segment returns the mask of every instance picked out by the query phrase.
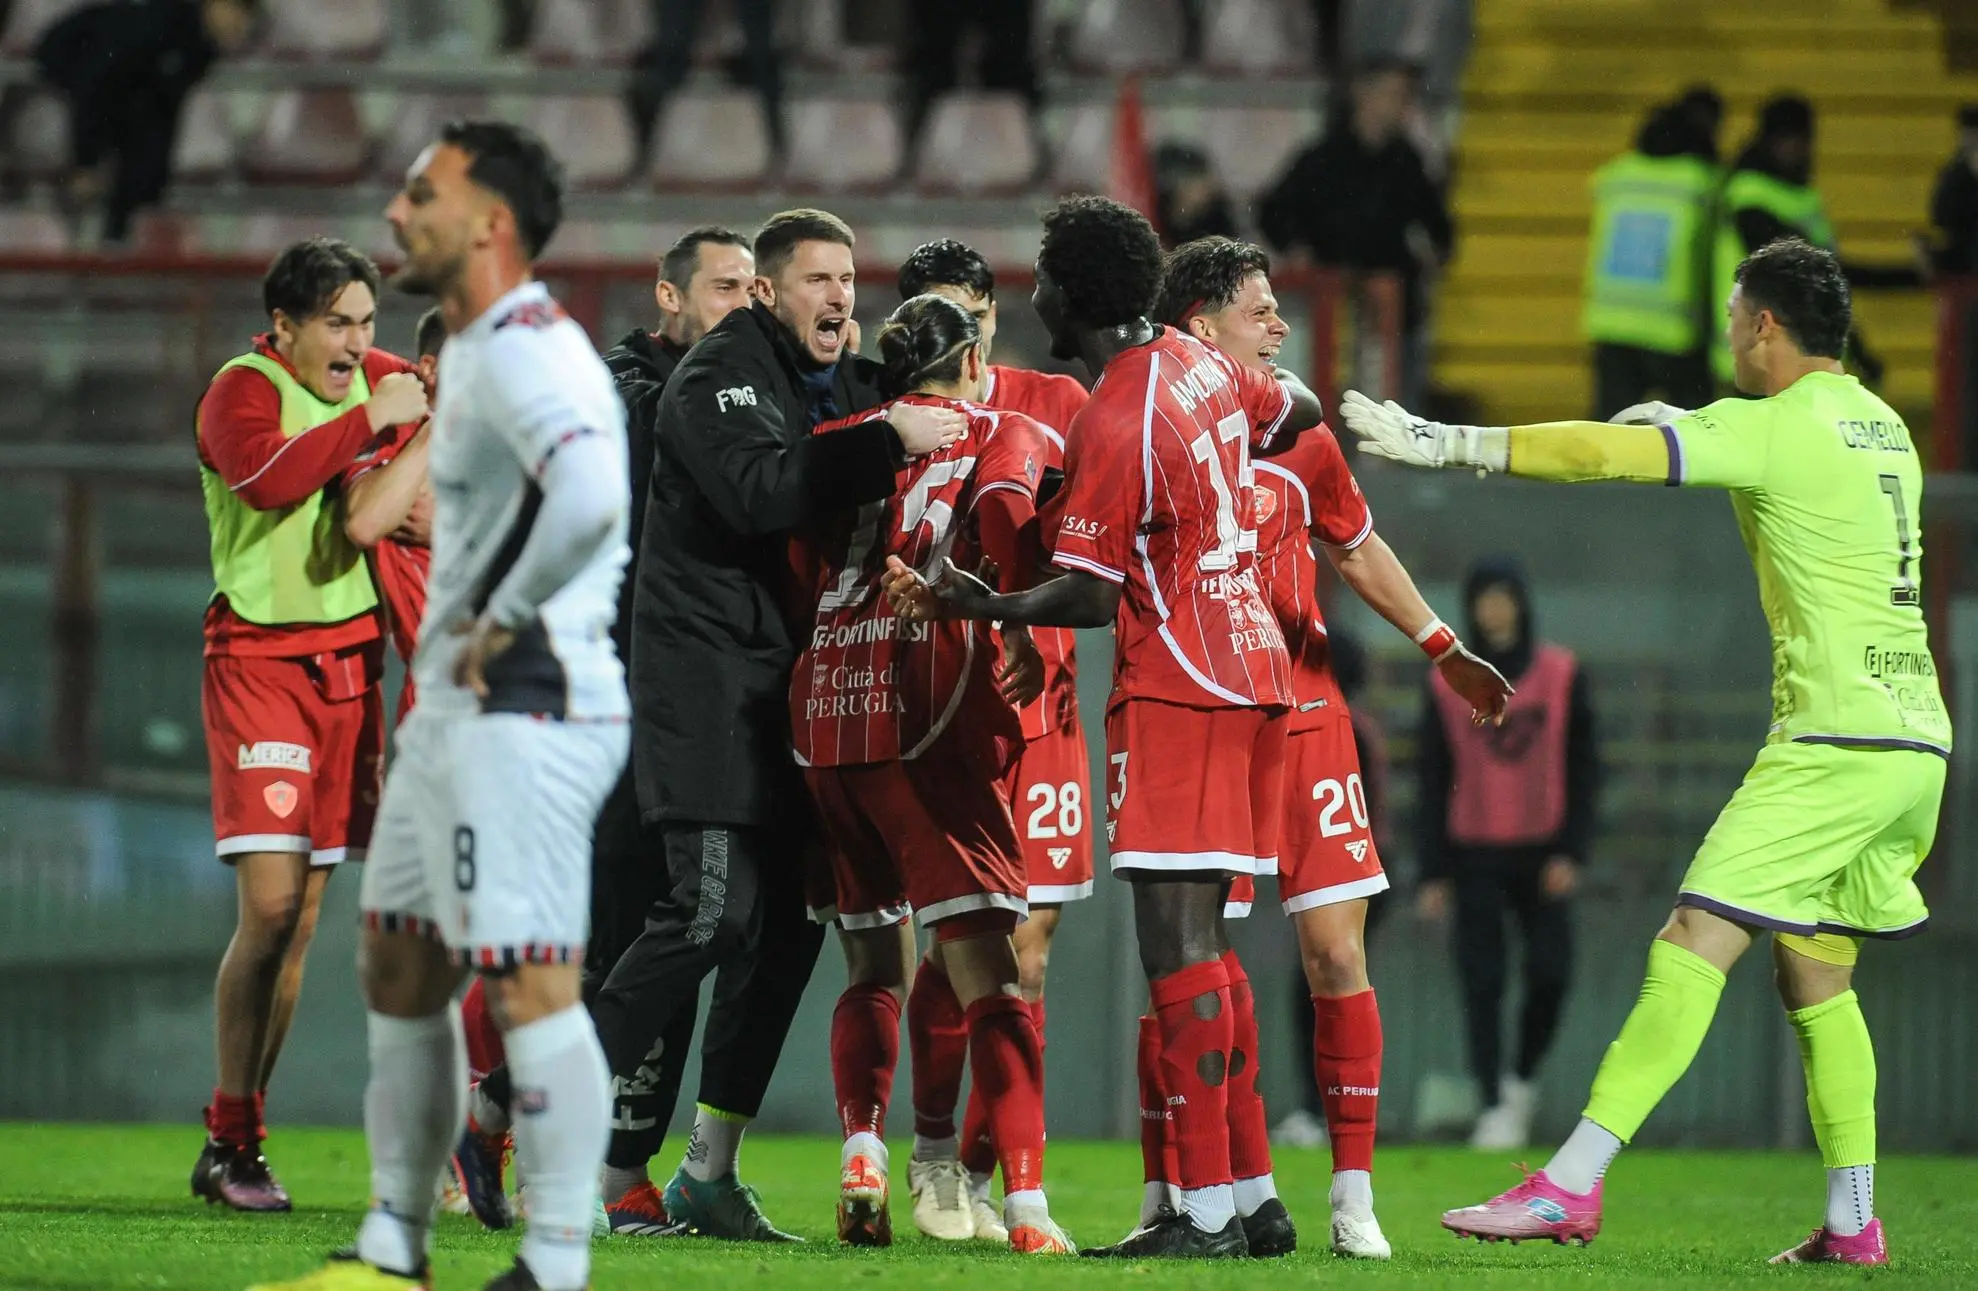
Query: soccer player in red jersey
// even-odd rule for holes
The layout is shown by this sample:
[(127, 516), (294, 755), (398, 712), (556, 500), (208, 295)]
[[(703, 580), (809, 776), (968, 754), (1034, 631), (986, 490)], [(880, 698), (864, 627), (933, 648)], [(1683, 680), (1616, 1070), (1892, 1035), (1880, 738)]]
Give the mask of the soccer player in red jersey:
[(379, 271), (360, 251), (332, 239), (310, 239), (277, 255), (262, 284), (271, 329), (217, 373), (196, 410), (196, 434), (212, 544), (215, 590), (206, 612), (202, 711), (211, 770), (217, 854), (235, 870), (239, 918), (215, 983), (217, 1085), (205, 1118), (209, 1137), (190, 1179), (193, 1193), (242, 1210), (288, 1210), (291, 1203), (262, 1156), (264, 1094), (295, 1008), (324, 887), (332, 866), (364, 855), (377, 802), (383, 730), (378, 688), (382, 651), (376, 590), (361, 554), (329, 517), (338, 478), (381, 430), (423, 419), (426, 397), (406, 362), (373, 347)]
[[(1029, 918), (1019, 926), (1015, 938), (1022, 990), (1033, 1010), (1040, 1035), (1045, 1031), (1044, 985), (1049, 955), (1063, 905), (1091, 896), (1093, 875), (1088, 751), (1078, 708), (1074, 633), (1067, 628), (1041, 627), (1031, 632), (1045, 669), (1044, 692), (1018, 710), (1024, 737), (1006, 785), (1022, 844), (1028, 879)], [(935, 957), (923, 959), (906, 1007), (912, 1057), (915, 1148), (909, 1171), (916, 1227), (943, 1240), (1006, 1240), (999, 1216), (987, 1193), (997, 1159), (980, 1090), (972, 1087), (958, 1144), (953, 1117), (966, 1058), (966, 1032)], [(902, 263), (897, 280), (902, 300), (930, 292), (956, 302), (976, 318), (985, 355), (992, 357), (998, 315), (993, 272), (978, 251), (946, 238), (921, 245)], [(1068, 376), (991, 364), (979, 402), (1026, 415), (1043, 429), (1046, 470), (1062, 473), (1065, 430), (1089, 397), (1084, 385)]]
[[(1006, 1240), (1019, 1253), (1070, 1254), (1070, 1242), (1051, 1220), (1041, 1187), (1044, 1124), (1041, 1038), (1021, 989), (1012, 935), (1027, 908), (1025, 874), (1002, 779), (1021, 734), (1016, 712), (997, 686), (996, 650), (987, 630), (971, 622), (921, 623), (899, 620), (880, 590), (888, 560), (929, 568), (946, 556), (994, 561), (1004, 587), (1027, 582), (1034, 561), (1021, 547), (1044, 466), (1044, 435), (1029, 418), (974, 406), (986, 369), (978, 325), (960, 305), (931, 294), (905, 301), (876, 336), (887, 391), (968, 414), (964, 437), (903, 467), (895, 495), (835, 520), (809, 543), (819, 556), (814, 630), (793, 671), (790, 698), (792, 738), (831, 850), (838, 923), (852, 978), (832, 1015), (832, 1067), (843, 1131), (839, 1239), (857, 1246), (891, 1242), (884, 1120), (898, 1048), (899, 1016), (907, 980), (899, 929), (911, 912), (934, 931), (932, 957), (965, 1028), (968, 1057), (986, 1104), (1004, 1179)], [(1011, 640), (1033, 681), (1041, 674), (1019, 628)], [(852, 421), (885, 416), (887, 404)], [(852, 422), (819, 426), (827, 435)]]
[[(1372, 1209), (1371, 1169), (1382, 1045), (1379, 1017), (1366, 969), (1364, 934), (1368, 898), (1389, 886), (1374, 845), (1349, 711), (1330, 662), (1317, 596), (1316, 537), (1341, 579), (1387, 620), (1422, 646), (1476, 714), (1500, 714), (1510, 688), (1495, 670), (1462, 647), (1419, 595), (1409, 574), (1374, 530), (1372, 515), (1333, 435), (1323, 428), (1303, 436), (1283, 454), (1257, 463), (1253, 494), (1258, 530), (1258, 575), (1290, 647), (1296, 699), (1288, 745), (1278, 877), (1281, 906), (1294, 923), (1315, 1013), (1315, 1060), (1334, 1158), (1332, 1249), (1338, 1255), (1384, 1259), (1392, 1254)], [(1269, 374), (1290, 330), (1278, 313), (1266, 253), (1253, 245), (1213, 236), (1177, 248), (1168, 258), (1155, 317), (1212, 344), (1245, 367)], [(1264, 1145), (1264, 1108), (1253, 1084), (1231, 1080), (1232, 1105), (1242, 1092), (1250, 1104), (1232, 1116), (1232, 1137)]]
[(886, 584), (889, 595), (909, 618), (963, 617), (1042, 625), (1116, 627), (1115, 681), (1108, 712), (1108, 825), (1114, 870), (1132, 883), (1139, 948), (1158, 1020), (1159, 1062), (1174, 1116), (1182, 1210), (1099, 1255), (1241, 1258), (1249, 1246), (1234, 1200), (1227, 1104), (1235, 1032), (1222, 905), (1229, 876), (1275, 869), (1291, 666), (1281, 631), (1255, 580), (1250, 449), (1267, 449), (1321, 420), (1317, 399), (1293, 378), (1273, 379), (1235, 363), (1193, 337), (1149, 322), (1163, 267), (1158, 239), (1143, 215), (1108, 199), (1076, 196), (1046, 214), (1033, 303), (1052, 334), (1054, 356), (1082, 359), (1099, 380), (1068, 432), (1063, 511), (1051, 559), (1065, 574), (1024, 592), (997, 594), (948, 564), (931, 584), (897, 561)]

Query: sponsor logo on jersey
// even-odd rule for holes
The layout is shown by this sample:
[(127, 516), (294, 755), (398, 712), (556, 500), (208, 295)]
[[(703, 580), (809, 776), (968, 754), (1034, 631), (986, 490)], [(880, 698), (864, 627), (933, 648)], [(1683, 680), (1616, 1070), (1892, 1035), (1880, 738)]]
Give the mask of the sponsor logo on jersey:
[(1061, 525), (1061, 535), (1090, 540), (1096, 540), (1105, 534), (1108, 527), (1104, 522), (1089, 520), (1081, 517), (1067, 516)]
[(733, 407), (747, 406), (752, 407), (758, 406), (757, 395), (752, 385), (747, 386), (721, 389), (717, 394), (717, 402), (719, 410), (726, 411)]
[(1068, 864), (1071, 858), (1073, 849), (1068, 847), (1052, 847), (1047, 849), (1047, 854), (1054, 869), (1063, 870)]
[(311, 773), (311, 749), (307, 746), (292, 743), (272, 741), (257, 741), (251, 745), (239, 744), (237, 752), (237, 770), (272, 769), (291, 770), (306, 775)]
[(1364, 864), (1369, 845), (1366, 840), (1352, 840), (1345, 844), (1347, 850), (1356, 863)]
[(295, 811), (300, 801), (300, 795), (296, 786), (287, 781), (276, 781), (264, 787), (263, 794), (264, 801), (269, 808), (278, 818), (286, 819)]

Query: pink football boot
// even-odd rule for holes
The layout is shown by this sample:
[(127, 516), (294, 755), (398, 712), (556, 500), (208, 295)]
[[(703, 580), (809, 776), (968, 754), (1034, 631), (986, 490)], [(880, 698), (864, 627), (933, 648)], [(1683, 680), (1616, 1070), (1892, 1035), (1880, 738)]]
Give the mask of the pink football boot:
[(1461, 1237), (1477, 1237), (1485, 1242), (1539, 1240), (1586, 1245), (1598, 1234), (1601, 1225), (1602, 1185), (1597, 1181), (1591, 1193), (1584, 1195), (1571, 1194), (1556, 1186), (1542, 1170), (1528, 1174), (1518, 1186), (1482, 1204), (1444, 1212), (1441, 1225)]

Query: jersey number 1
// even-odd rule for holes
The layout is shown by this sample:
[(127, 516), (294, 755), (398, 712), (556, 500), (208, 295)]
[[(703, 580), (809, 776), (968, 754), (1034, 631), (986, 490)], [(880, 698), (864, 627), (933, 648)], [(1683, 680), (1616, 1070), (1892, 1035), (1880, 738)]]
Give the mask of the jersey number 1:
[(1920, 596), (1918, 584), (1911, 571), (1916, 556), (1912, 546), (1910, 525), (1899, 476), (1883, 473), (1879, 478), (1881, 490), (1889, 497), (1894, 511), (1899, 552), (1898, 580), (1891, 587), (1890, 595), (1891, 603), (1898, 606), (1920, 606)]

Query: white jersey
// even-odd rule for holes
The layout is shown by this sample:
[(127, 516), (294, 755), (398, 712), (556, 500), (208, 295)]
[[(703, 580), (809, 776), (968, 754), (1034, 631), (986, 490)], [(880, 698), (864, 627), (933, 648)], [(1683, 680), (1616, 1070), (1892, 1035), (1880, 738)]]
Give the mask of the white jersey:
[(537, 282), (513, 289), (446, 343), (441, 352), (441, 390), (432, 428), (430, 475), (435, 495), (427, 605), (413, 667), (421, 708), (438, 715), (501, 711), (576, 720), (623, 720), (630, 715), (624, 673), (610, 634), (628, 556), (626, 508), (621, 508), (607, 541), (543, 601), (512, 647), (486, 667), (490, 693), (484, 703), (454, 682), (454, 667), (465, 637), (456, 629), (478, 618), (523, 552), (544, 500), (540, 481), (553, 456), (574, 441), (599, 436), (610, 451), (584, 458), (606, 463), (584, 487), (589, 496), (629, 498), (624, 411), (609, 373), (587, 336)]

